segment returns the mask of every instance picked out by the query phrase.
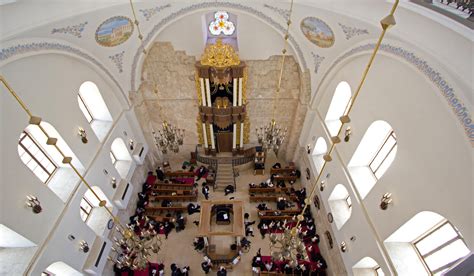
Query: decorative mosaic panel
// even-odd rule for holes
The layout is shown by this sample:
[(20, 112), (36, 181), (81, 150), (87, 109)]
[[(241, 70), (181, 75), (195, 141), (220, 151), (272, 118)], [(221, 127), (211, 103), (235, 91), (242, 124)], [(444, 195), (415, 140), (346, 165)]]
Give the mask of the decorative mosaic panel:
[(125, 51), (123, 51), (114, 55), (109, 56), (109, 57), (113, 63), (114, 63), (117, 68), (120, 74), (121, 73), (123, 72), (123, 58)]
[(340, 23), (338, 23), (345, 35), (346, 40), (348, 40), (352, 38), (353, 37), (366, 34), (369, 34), (368, 30), (364, 29), (357, 28), (344, 25)]
[(325, 57), (314, 53), (315, 52), (311, 52), (311, 54), (313, 57), (315, 65), (314, 69), (314, 73), (317, 74), (321, 63), (324, 61)]
[(161, 11), (167, 8), (171, 7), (171, 4), (165, 4), (167, 5), (158, 6), (153, 8), (145, 9), (141, 9), (139, 10), (146, 19), (146, 21), (149, 21), (151, 17), (152, 17)]

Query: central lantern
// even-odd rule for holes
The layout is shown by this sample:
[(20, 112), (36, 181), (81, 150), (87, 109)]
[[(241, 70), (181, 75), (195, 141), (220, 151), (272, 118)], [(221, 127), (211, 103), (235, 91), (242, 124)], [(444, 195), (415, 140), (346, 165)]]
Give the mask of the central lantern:
[(196, 64), (196, 85), (199, 102), (199, 112), (198, 121), (199, 143), (203, 145), (206, 153), (214, 155), (218, 152), (231, 152), (235, 155), (243, 152), (243, 145), (248, 142), (248, 132), (249, 128), (248, 119), (246, 115), (246, 64), (240, 60), (234, 48), (229, 44), (224, 44), (221, 39), (217, 39), (216, 44), (208, 44), (200, 60)]

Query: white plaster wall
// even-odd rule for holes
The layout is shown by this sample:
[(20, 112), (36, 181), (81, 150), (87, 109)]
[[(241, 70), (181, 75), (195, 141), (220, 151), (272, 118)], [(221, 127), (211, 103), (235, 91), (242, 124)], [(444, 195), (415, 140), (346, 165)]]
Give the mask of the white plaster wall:
[[(145, 145), (145, 156), (148, 148), (139, 129), (133, 111), (125, 111), (119, 99), (119, 92), (110, 85), (110, 81), (104, 79), (91, 67), (85, 63), (69, 57), (55, 54), (45, 54), (17, 60), (1, 68), (1, 73), (29, 107), (33, 114), (42, 117), (53, 125), (85, 166), (85, 179), (93, 186), (99, 186), (108, 199), (114, 198), (115, 191), (110, 183), (112, 176), (120, 181), (119, 175), (112, 164), (109, 156), (110, 146), (115, 138), (120, 137), (126, 141), (131, 138)], [(21, 161), (17, 152), (18, 136), (27, 125), (28, 117), (3, 87), (0, 96), (2, 129), (0, 137), (4, 140), (1, 146), (2, 158), (1, 212), (0, 223), (40, 246), (28, 275), (38, 275), (51, 264), (57, 261), (64, 261), (76, 270), (81, 271), (88, 255), (79, 251), (79, 242), (84, 239), (91, 246), (96, 238), (96, 234), (80, 219), (79, 212), (80, 201), (86, 190), (83, 184), (73, 194), (70, 200), (64, 203), (45, 185), (38, 180)], [(98, 142), (77, 104), (77, 92), (81, 82), (90, 80), (96, 83), (114, 119), (113, 127), (102, 144)], [(24, 205), (27, 194), (37, 195), (44, 209), (42, 213), (35, 215)], [(84, 145), (77, 134), (77, 126), (85, 127), (90, 142)], [(126, 180), (130, 182), (135, 166), (134, 161)], [(70, 233), (77, 239), (71, 241), (67, 238)], [(9, 212), (2, 212), (6, 208)], [(104, 169), (108, 172), (106, 176)]]
[[(472, 187), (472, 148), (461, 126), (437, 88), (423, 75), (410, 65), (391, 56), (378, 55), (351, 115), (352, 136), (350, 142), (339, 144), (323, 175), (330, 171), (331, 177), (320, 197), (326, 206), (330, 192), (336, 183), (348, 182), (352, 187), (349, 191), (353, 204), (351, 217), (339, 232), (333, 223), (333, 229), (337, 243), (344, 241), (348, 244), (348, 252), (341, 254), (348, 271), (359, 260), (365, 256), (370, 256), (375, 259), (386, 273), (390, 271), (379, 244), (375, 243), (376, 239), (382, 241), (417, 213), (426, 210), (437, 212), (453, 223), (463, 235), (468, 246), (472, 251), (473, 245), (473, 217), (471, 205)], [(374, 120), (384, 120), (391, 124), (397, 135), (398, 143), (398, 151), (394, 162), (361, 204), (351, 184), (351, 179), (344, 170), (368, 127)], [(336, 86), (342, 79), (348, 82), (354, 88), (368, 59), (368, 53), (350, 59), (334, 70), (326, 82), (320, 86), (324, 92), (316, 103), (320, 114), (324, 118)], [(308, 115), (305, 124), (310, 130), (300, 141), (301, 146), (315, 143), (314, 136), (327, 135), (320, 118), (316, 115)], [(385, 212), (379, 208), (381, 195), (390, 191), (395, 202)], [(352, 235), (356, 236), (356, 242), (349, 241)], [(316, 173), (314, 165), (312, 165), (312, 174)]]

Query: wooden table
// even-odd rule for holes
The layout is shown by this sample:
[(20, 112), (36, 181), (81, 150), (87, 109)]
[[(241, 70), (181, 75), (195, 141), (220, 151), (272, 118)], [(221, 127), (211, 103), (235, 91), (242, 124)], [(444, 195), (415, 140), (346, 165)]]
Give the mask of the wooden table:
[[(222, 236), (226, 235), (231, 236), (245, 236), (244, 215), (244, 209), (243, 211), (244, 202), (237, 200), (205, 200), (201, 201), (201, 205), (200, 220), (198, 232), (198, 236), (204, 237), (215, 236)], [(232, 227), (232, 231), (211, 231), (211, 224), (212, 212), (211, 214), (212, 207), (217, 205), (232, 205), (233, 216)]]

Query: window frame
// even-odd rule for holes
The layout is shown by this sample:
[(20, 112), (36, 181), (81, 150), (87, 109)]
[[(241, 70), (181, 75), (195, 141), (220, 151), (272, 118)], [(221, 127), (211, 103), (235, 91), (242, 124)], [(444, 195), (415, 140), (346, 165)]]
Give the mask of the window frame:
[(80, 101), (84, 106), (88, 114), (91, 119), (89, 120), (90, 119), (86, 116), (85, 116), (87, 121), (90, 125), (95, 119), (86, 103), (82, 97), (80, 91), (78, 94), (78, 98)]
[(350, 195), (348, 195), (345, 199), (346, 205), (347, 203), (348, 208), (352, 208), (352, 198), (351, 200)]
[[(420, 258), (426, 270), (432, 275), (442, 271), (450, 267), (460, 259), (455, 260), (437, 268), (437, 269), (432, 272), (428, 265), (425, 261), (425, 258), (441, 250), (445, 247), (454, 242), (458, 240), (461, 240), (467, 248), (466, 243), (458, 230), (447, 220), (443, 220), (421, 235), (416, 239), (412, 242), (413, 248), (414, 246), (416, 252)], [(456, 232), (457, 236), (447, 241), (428, 252), (424, 254), (421, 254), (416, 244), (433, 234), (447, 224), (449, 224), (455, 232)]]
[[(81, 199), (80, 208), (80, 213), (81, 211), (84, 212), (86, 214), (86, 218), (85, 218), (84, 222), (87, 222), (88, 218), (89, 220), (90, 214), (91, 214), (93, 209), (95, 208), (93, 204), (91, 203), (90, 202), (86, 197), (84, 197)], [(81, 204), (82, 204), (82, 200), (84, 200), (91, 208), (89, 212), (88, 212), (83, 208)], [(82, 220), (82, 217), (81, 218)]]
[[(384, 163), (387, 158), (398, 145), (397, 137), (396, 136), (394, 132), (394, 130), (391, 130), (387, 136), (385, 137), (384, 141), (377, 151), (376, 153), (371, 160), (368, 165), (369, 168), (372, 172), (374, 176), (377, 180), (379, 179), (376, 174), (378, 170)], [(392, 137), (393, 137), (395, 141), (394, 145), (392, 147), (383, 158), (381, 162), (379, 164), (376, 169), (372, 169), (372, 164), (378, 156), (381, 151), (389, 140), (391, 136)]]
[(116, 156), (113, 152), (114, 151), (110, 150), (110, 155), (113, 166), (114, 165), (116, 164), (118, 160)]
[[(48, 178), (43, 182), (44, 184), (48, 183), (58, 168), (58, 167), (48, 155), (45, 151), (39, 144), (28, 132), (24, 131), (21, 133), (26, 135), (23, 135), (18, 142), (18, 146), (20, 146), (34, 161), (48, 176)], [(22, 142), (27, 136), (33, 143), (42, 153), (54, 167), (53, 171), (50, 173), (42, 163), (38, 161), (38, 160)], [(25, 164), (32, 172), (36, 175), (33, 170), (32, 170)], [(21, 155), (20, 158), (21, 160)]]
[[(381, 267), (377, 265), (377, 266), (373, 268), (377, 276), (381, 275), (385, 275), (383, 272)], [(379, 270), (382, 271), (382, 274), (379, 273)]]

